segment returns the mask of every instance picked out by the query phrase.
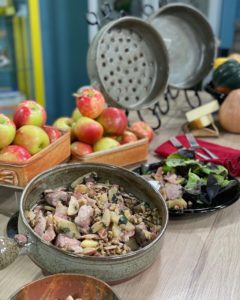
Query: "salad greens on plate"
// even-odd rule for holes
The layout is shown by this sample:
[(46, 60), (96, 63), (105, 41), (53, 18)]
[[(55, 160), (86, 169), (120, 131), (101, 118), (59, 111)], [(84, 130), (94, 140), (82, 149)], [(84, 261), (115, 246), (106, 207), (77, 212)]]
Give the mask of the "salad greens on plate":
[(228, 171), (224, 166), (211, 163), (204, 163), (195, 159), (187, 157), (179, 153), (174, 153), (158, 163), (153, 164), (148, 167), (144, 166), (137, 172), (139, 173), (148, 180), (155, 180), (160, 183), (160, 187), (159, 191), (166, 201), (169, 210), (179, 211), (206, 208), (210, 208), (221, 205), (235, 197), (239, 196), (239, 182), (234, 178), (229, 175)]

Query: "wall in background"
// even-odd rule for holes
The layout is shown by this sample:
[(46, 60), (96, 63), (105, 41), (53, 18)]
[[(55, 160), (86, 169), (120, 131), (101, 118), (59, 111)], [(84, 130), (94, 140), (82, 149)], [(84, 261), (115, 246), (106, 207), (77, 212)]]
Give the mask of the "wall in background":
[(87, 1), (71, 0), (72, 1), (60, 0), (40, 0), (41, 27), (42, 31), (42, 39), (44, 70), (46, 106), (48, 114), (48, 123), (51, 124), (53, 120), (61, 116), (70, 115), (75, 105), (75, 100), (72, 95), (80, 86), (88, 84), (88, 80), (86, 68), (86, 58), (88, 46), (88, 32), (85, 17), (87, 9)]
[(237, 0), (237, 20), (240, 21), (240, 0)]
[[(220, 37), (220, 42), (221, 40), (220, 48), (223, 50), (222, 55), (227, 54), (228, 50), (232, 47), (235, 29), (235, 24), (237, 13), (237, 5), (238, 0), (230, 0), (232, 1), (227, 0), (223, 0), (222, 14), (221, 16)], [(223, 52), (226, 50), (226, 53)]]

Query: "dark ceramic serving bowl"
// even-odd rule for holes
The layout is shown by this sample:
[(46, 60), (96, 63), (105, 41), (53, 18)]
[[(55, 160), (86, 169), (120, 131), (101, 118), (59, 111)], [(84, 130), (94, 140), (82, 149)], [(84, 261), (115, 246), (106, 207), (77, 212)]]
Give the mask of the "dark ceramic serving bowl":
[[(26, 235), (28, 237), (27, 252), (30, 258), (44, 271), (51, 274), (58, 273), (79, 273), (94, 276), (108, 282), (114, 283), (126, 280), (140, 273), (149, 267), (155, 260), (159, 253), (162, 240), (161, 238), (166, 228), (168, 220), (168, 211), (165, 202), (158, 192), (145, 180), (141, 176), (126, 169), (105, 164), (87, 163), (75, 163), (73, 164), (63, 164), (48, 170), (38, 175), (28, 184), (23, 193), (21, 198), (18, 228), (19, 233)], [(144, 247), (126, 254), (106, 257), (80, 256), (66, 252), (48, 242), (44, 241), (36, 234), (28, 223), (25, 215), (25, 211), (30, 209), (39, 201), (41, 193), (46, 189), (51, 188), (56, 188), (62, 186), (67, 186), (79, 177), (92, 171), (96, 172), (102, 182), (108, 180), (112, 183), (118, 184), (124, 188), (126, 192), (131, 193), (141, 200), (150, 204), (150, 206), (157, 207), (160, 213), (162, 227), (157, 237), (150, 243)], [(0, 256), (0, 269), (6, 266), (14, 260), (5, 250)], [(2, 247), (14, 249), (12, 244), (9, 240), (5, 244), (2, 241)], [(12, 251), (14, 257), (16, 251)]]

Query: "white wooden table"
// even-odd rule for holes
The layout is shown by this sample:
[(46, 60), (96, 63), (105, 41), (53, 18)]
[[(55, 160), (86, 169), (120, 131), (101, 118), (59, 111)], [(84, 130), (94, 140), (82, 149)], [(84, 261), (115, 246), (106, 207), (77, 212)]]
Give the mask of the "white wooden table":
[[(240, 200), (232, 205), (217, 212), (188, 218), (170, 219), (167, 230), (162, 240), (162, 248), (156, 261), (150, 268), (140, 275), (126, 282), (112, 287), (123, 300), (201, 300), (240, 300)], [(30, 282), (43, 276), (40, 269), (26, 256), (20, 256), (11, 266), (0, 272), (0, 300), (5, 300), (17, 289), (26, 283)], [(185, 120), (183, 112), (189, 109), (186, 103), (179, 99), (172, 104), (170, 115), (163, 117), (163, 125), (158, 131), (156, 137), (151, 145), (149, 156), (149, 163), (158, 159), (152, 155), (152, 149), (172, 136), (181, 132), (181, 126)], [(220, 138), (213, 138), (207, 139), (223, 145), (240, 148), (240, 136), (221, 132)], [(0, 213), (0, 234), (4, 234), (9, 217)], [(0, 200), (4, 200), (4, 194), (0, 192)], [(204, 95), (207, 101), (208, 96)]]

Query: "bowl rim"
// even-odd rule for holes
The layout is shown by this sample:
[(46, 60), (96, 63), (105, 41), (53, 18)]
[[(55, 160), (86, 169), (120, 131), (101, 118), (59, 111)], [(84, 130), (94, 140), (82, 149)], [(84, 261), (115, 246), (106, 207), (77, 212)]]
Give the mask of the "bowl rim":
[[(147, 251), (149, 251), (160, 239), (165, 232), (168, 224), (169, 218), (169, 214), (168, 209), (166, 203), (159, 192), (149, 183), (145, 179), (141, 177), (141, 175), (137, 174), (132, 171), (125, 168), (108, 164), (102, 163), (89, 163), (71, 163), (61, 164), (51, 168), (45, 171), (40, 173), (36, 176), (28, 183), (23, 192), (21, 196), (20, 203), (20, 214), (22, 221), (27, 228), (27, 230), (31, 232), (38, 241), (43, 243), (44, 245), (48, 246), (64, 255), (76, 258), (87, 260), (100, 262), (101, 261), (120, 261), (137, 256), (142, 255)], [(135, 251), (132, 251), (128, 253), (123, 255), (101, 256), (97, 256), (79, 255), (69, 252), (63, 250), (49, 242), (45, 241), (39, 236), (36, 234), (27, 221), (24, 213), (23, 204), (24, 199), (27, 193), (34, 181), (49, 173), (51, 174), (54, 171), (74, 167), (83, 167), (86, 166), (101, 166), (115, 170), (120, 170), (127, 173), (131, 174), (130, 176), (138, 178), (141, 182), (149, 187), (153, 191), (162, 203), (162, 208), (165, 214), (165, 221), (162, 225), (161, 230), (157, 237), (147, 245)], [(31, 243), (31, 240), (28, 233), (27, 235), (27, 236)]]
[(17, 296), (17, 294), (29, 286), (38, 282), (56, 277), (63, 277), (70, 276), (83, 277), (95, 280), (97, 282), (98, 282), (107, 287), (116, 298), (116, 299), (121, 300), (121, 298), (120, 298), (109, 284), (102, 280), (90, 275), (87, 275), (79, 273), (58, 273), (50, 275), (49, 275), (32, 281), (25, 284), (21, 287), (17, 289), (14, 293), (9, 296), (7, 300), (12, 300), (13, 298), (13, 297)]

